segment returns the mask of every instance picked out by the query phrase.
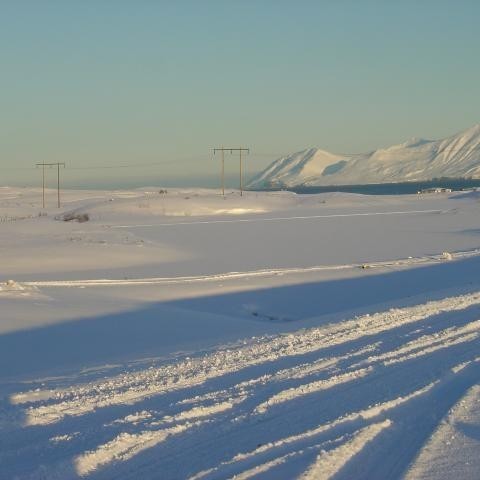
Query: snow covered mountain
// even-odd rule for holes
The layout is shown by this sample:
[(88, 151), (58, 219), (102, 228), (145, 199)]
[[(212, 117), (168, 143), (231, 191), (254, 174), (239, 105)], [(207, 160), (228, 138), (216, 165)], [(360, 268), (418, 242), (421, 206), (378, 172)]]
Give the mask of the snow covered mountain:
[(414, 138), (404, 143), (366, 153), (343, 156), (315, 148), (304, 150), (276, 160), (250, 181), (248, 188), (342, 185), (403, 182), (408, 181), (424, 181), (442, 177), (457, 178), (480, 178), (480, 123), (464, 131), (443, 140), (430, 140)]

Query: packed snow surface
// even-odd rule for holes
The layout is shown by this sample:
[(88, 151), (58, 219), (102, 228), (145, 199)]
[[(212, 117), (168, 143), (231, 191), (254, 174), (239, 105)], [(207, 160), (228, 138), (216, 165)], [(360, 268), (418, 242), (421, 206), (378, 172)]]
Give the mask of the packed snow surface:
[(312, 148), (289, 155), (276, 160), (250, 182), (249, 188), (342, 185), (388, 183), (430, 180), (443, 177), (456, 178), (480, 178), (480, 124), (446, 139), (432, 140), (413, 138), (404, 143), (362, 154), (345, 155), (330, 153), (320, 149)]
[[(480, 466), (480, 348), (480, 262), (479, 197), (477, 192), (381, 197), (346, 194), (297, 195), (289, 193), (228, 192), (225, 198), (211, 190), (164, 190), (154, 187), (132, 191), (93, 192), (64, 191), (62, 208), (40, 208), (41, 192), (35, 189), (0, 188), (0, 248), (3, 256), (0, 274), (0, 479), (294, 479), (477, 479)], [(56, 200), (49, 190), (46, 201)]]

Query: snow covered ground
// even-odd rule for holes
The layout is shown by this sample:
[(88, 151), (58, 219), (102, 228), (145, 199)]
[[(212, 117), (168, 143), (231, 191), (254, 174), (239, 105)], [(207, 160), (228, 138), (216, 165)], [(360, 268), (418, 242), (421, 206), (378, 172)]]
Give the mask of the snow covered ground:
[(64, 191), (62, 209), (54, 209), (54, 191), (47, 191), (48, 209), (42, 210), (40, 190), (4, 187), (0, 191), (0, 479), (222, 479), (226, 478), (291, 479), (478, 478), (480, 443), (480, 279), (479, 195), (475, 192), (387, 197), (341, 194), (297, 195), (289, 193), (229, 192), (225, 198), (210, 190), (176, 190), (160, 193), (158, 188), (109, 192)]

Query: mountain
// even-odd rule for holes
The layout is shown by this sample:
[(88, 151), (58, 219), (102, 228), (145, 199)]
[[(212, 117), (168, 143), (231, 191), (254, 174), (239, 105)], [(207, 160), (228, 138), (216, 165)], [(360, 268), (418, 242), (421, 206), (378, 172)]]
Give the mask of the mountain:
[(341, 185), (406, 182), (407, 181), (424, 181), (442, 177), (457, 178), (480, 178), (480, 123), (466, 130), (448, 138), (440, 140), (430, 140), (415, 138), (401, 144), (367, 153), (347, 155), (334, 154), (317, 148), (312, 148), (298, 152), (276, 160), (248, 183), (248, 188), (260, 188)]

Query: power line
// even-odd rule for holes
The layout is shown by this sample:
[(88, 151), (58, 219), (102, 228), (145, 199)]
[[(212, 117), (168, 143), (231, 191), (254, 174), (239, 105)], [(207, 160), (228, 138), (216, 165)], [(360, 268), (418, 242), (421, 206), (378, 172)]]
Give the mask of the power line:
[(198, 158), (180, 159), (154, 163), (142, 164), (131, 164), (109, 165), (90, 166), (74, 167), (69, 167), (69, 170), (88, 170), (107, 169), (130, 168), (145, 168), (152, 167), (161, 166), (180, 163), (190, 163), (205, 160), (204, 158), (200, 158), (196, 157)]
[[(110, 165), (74, 166), (65, 167), (68, 170), (101, 170), (118, 169), (139, 168), (160, 167), (166, 165), (171, 165), (181, 163), (191, 163), (210, 160), (210, 158), (197, 156), (182, 159), (168, 160), (160, 162), (145, 163), (139, 164), (131, 163)], [(437, 155), (444, 153), (453, 153), (465, 150), (471, 152), (480, 150), (480, 145), (476, 145), (475, 147), (471, 148), (466, 147), (452, 148), (451, 149), (445, 148), (431, 152)], [(379, 150), (387, 150), (385, 149), (379, 149), (368, 152), (360, 153), (328, 152), (335, 156), (345, 157), (353, 157), (370, 155)], [(293, 154), (277, 153), (254, 152), (253, 157), (265, 157), (284, 158)], [(4, 167), (0, 166), (0, 171), (31, 171), (35, 169), (35, 167)], [(230, 148), (224, 149), (230, 151)]]
[[(206, 158), (197, 158), (180, 159), (144, 164), (134, 164), (136, 163), (128, 164), (105, 165), (87, 166), (70, 166), (66, 168), (69, 170), (91, 170), (108, 169), (131, 168), (145, 168), (180, 163), (189, 163), (201, 161), (205, 161)], [(36, 167), (0, 167), (0, 170), (13, 170), (17, 171), (30, 170), (34, 170)]]
[(229, 151), (231, 155), (234, 152), (239, 152), (239, 164), (240, 168), (239, 173), (239, 179), (240, 195), (243, 196), (243, 184), (242, 161), (242, 153), (244, 152), (249, 155), (250, 151), (249, 148), (245, 148), (241, 147), (233, 148), (218, 147), (213, 149), (214, 155), (218, 151), (222, 153), (222, 171), (221, 175), (222, 181), (222, 193), (224, 196), (224, 152)]
[(60, 208), (60, 166), (65, 167), (65, 163), (61, 163), (55, 162), (57, 163), (36, 163), (36, 167), (42, 166), (42, 200), (43, 208), (45, 208), (45, 167), (51, 168), (53, 167), (57, 167), (57, 200), (58, 208)]

